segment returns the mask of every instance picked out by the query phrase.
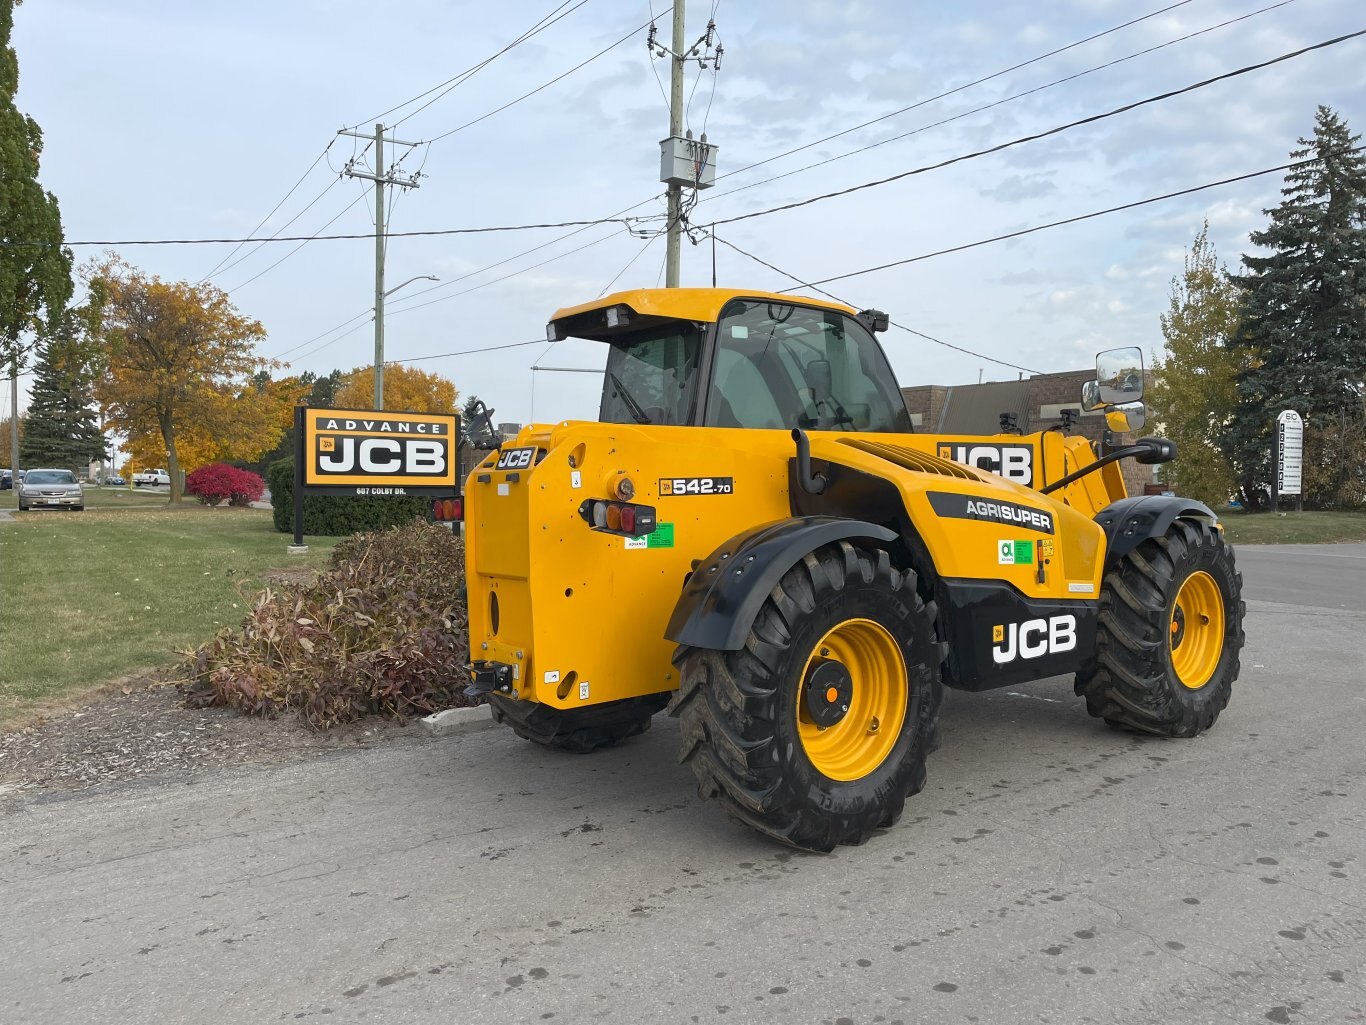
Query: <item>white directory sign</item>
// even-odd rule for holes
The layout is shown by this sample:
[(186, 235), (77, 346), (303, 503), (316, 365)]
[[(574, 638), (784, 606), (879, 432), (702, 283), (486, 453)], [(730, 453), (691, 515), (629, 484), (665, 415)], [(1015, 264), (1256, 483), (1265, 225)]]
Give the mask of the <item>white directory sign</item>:
[(1301, 495), (1302, 489), (1303, 421), (1299, 414), (1291, 409), (1280, 413), (1277, 419), (1277, 491), (1279, 495)]

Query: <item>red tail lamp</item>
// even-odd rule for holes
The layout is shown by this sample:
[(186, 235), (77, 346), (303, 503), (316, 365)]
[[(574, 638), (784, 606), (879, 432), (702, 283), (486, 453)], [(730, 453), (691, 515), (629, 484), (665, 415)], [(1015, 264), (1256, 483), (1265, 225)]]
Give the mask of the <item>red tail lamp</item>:
[(439, 522), (446, 522), (459, 521), (463, 519), (463, 499), (459, 497), (433, 500), (432, 513), (433, 519)]
[(652, 533), (656, 527), (656, 511), (654, 507), (621, 502), (589, 499), (579, 507), (579, 515), (596, 531), (630, 537), (637, 537)]

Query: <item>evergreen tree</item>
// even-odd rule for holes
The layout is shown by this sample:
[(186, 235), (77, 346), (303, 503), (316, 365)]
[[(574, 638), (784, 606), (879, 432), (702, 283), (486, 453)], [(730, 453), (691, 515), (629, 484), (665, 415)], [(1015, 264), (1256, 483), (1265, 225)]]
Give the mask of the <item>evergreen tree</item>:
[(50, 340), (40, 347), (25, 425), (21, 441), (21, 465), (58, 467), (84, 473), (89, 460), (101, 458), (107, 442), (98, 425), (93, 396), (94, 374), (76, 346)]
[[(1312, 139), (1299, 139), (1301, 147), (1290, 154), (1296, 163), (1286, 177), (1282, 203), (1266, 212), (1271, 220), (1265, 231), (1251, 233), (1251, 241), (1271, 255), (1243, 257), (1247, 273), (1234, 279), (1245, 295), (1242, 322), (1235, 342), (1244, 349), (1250, 366), (1239, 380), (1239, 400), (1225, 445), (1240, 465), (1243, 488), (1250, 499), (1271, 480), (1270, 440), (1277, 413), (1292, 408), (1304, 416), (1310, 434), (1360, 419), (1366, 370), (1366, 167), (1366, 154), (1356, 151), (1360, 141), (1333, 110), (1319, 106)], [(1363, 468), (1347, 465), (1350, 460), (1335, 460), (1337, 484), (1305, 468), (1320, 493), (1305, 495), (1312, 504), (1336, 504), (1339, 486)]]
[(1232, 464), (1218, 446), (1218, 440), (1229, 424), (1236, 400), (1240, 352), (1229, 345), (1238, 324), (1240, 301), (1238, 290), (1220, 266), (1205, 223), (1185, 258), (1184, 273), (1172, 280), (1169, 311), (1159, 319), (1167, 350), (1155, 366), (1151, 400), (1164, 434), (1177, 444), (1180, 457), (1164, 469), (1166, 478), (1180, 494), (1199, 499), (1217, 509), (1225, 505), (1236, 486)]

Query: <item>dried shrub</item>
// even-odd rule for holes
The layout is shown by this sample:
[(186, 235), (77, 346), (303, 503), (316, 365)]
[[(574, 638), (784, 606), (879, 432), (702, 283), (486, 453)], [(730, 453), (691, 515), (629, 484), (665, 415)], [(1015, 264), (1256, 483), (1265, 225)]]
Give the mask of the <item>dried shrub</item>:
[(185, 492), (196, 496), (203, 505), (215, 506), (226, 500), (233, 506), (244, 507), (261, 499), (265, 489), (265, 482), (258, 474), (222, 463), (201, 466), (186, 477)]
[(469, 659), (462, 542), (446, 528), (415, 520), (406, 525), (350, 538), (337, 545), (327, 570), (309, 584), (268, 588), (257, 597), (239, 629), (224, 629), (190, 655), (180, 668), (189, 706), (227, 705), (255, 715), (272, 716), (287, 708), (297, 710), (317, 729), (375, 714), (403, 717), (474, 703), (463, 696)]

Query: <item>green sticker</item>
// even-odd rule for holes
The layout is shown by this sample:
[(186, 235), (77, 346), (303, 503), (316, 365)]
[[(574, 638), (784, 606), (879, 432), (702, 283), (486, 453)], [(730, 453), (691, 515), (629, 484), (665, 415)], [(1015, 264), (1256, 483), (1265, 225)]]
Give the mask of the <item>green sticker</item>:
[(1032, 564), (1034, 560), (1034, 542), (1030, 540), (1002, 540), (997, 544), (998, 556), (998, 562), (1003, 565), (1025, 565)]
[(647, 547), (651, 549), (660, 548), (674, 548), (674, 523), (658, 523), (655, 531), (646, 536)]
[(1033, 552), (1034, 542), (1030, 540), (1020, 540), (1014, 542), (1014, 560), (1016, 564), (1029, 564), (1033, 562)]

